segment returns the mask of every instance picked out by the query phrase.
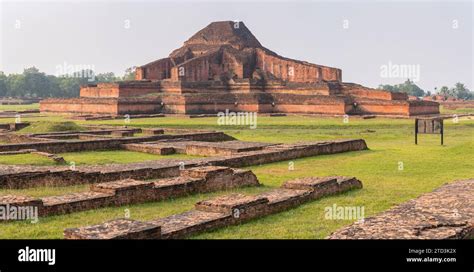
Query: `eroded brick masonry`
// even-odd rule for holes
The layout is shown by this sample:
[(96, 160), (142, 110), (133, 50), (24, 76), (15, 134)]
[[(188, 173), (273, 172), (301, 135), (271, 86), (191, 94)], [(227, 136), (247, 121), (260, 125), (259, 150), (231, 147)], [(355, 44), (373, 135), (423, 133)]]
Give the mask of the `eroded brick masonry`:
[(195, 209), (182, 213), (145, 222), (128, 219), (117, 219), (97, 225), (68, 229), (63, 232), (66, 239), (175, 239), (210, 230), (243, 223), (247, 221), (293, 208), (307, 202), (316, 200), (326, 196), (340, 193), (354, 189), (362, 189), (362, 182), (354, 177), (347, 177), (337, 176), (335, 177), (310, 177), (286, 182), (282, 188), (277, 188), (255, 196), (239, 194), (230, 194), (199, 202), (195, 204)]
[(375, 216), (367, 218), (363, 221), (352, 224), (333, 233), (327, 238), (332, 239), (470, 239), (474, 238), (474, 179), (469, 179), (446, 184), (432, 192), (423, 195), (417, 198), (401, 204), (396, 207)]
[(175, 50), (167, 57), (141, 66), (136, 69), (136, 80), (111, 83), (103, 83), (81, 86), (80, 98), (66, 99), (48, 99), (41, 101), (40, 108), (42, 112), (63, 112), (85, 114), (138, 114), (167, 113), (198, 114), (215, 113), (227, 110), (266, 113), (355, 114), (406, 115), (439, 114), (439, 104), (432, 101), (412, 101), (403, 93), (395, 93), (369, 88), (356, 84), (342, 82), (342, 73), (340, 69), (287, 58), (263, 47), (243, 22), (213, 22), (186, 41), (182, 47)]

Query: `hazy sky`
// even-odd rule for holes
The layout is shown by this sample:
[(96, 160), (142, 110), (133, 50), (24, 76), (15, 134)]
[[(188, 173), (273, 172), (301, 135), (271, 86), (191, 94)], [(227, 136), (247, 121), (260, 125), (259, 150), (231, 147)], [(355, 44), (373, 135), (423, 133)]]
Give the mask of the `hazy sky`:
[(68, 68), (92, 67), (97, 72), (114, 72), (121, 75), (127, 67), (144, 64), (166, 56), (193, 34), (213, 21), (232, 20), (242, 20), (264, 46), (286, 57), (342, 68), (344, 81), (361, 83), (372, 88), (382, 83), (396, 84), (405, 81), (405, 74), (396, 74), (396, 68), (411, 68), (410, 77), (419, 78), (418, 85), (426, 90), (431, 90), (436, 86), (446, 85), (451, 86), (456, 82), (463, 82), (473, 89), (473, 5), (472, 1), (456, 2), (330, 2), (289, 2), (285, 1), (233, 2), (160, 2), (152, 1), (140, 2), (74, 1), (62, 2), (43, 2), (4, 2), (0, 3), (1, 15), (0, 70), (9, 73), (21, 73), (25, 67), (35, 66), (47, 74), (56, 74)]

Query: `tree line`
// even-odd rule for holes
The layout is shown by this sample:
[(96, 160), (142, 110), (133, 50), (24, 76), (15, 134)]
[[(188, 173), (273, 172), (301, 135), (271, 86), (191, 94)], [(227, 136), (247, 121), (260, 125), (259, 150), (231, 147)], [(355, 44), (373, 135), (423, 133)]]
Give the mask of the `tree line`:
[(134, 68), (129, 68), (125, 71), (125, 75), (121, 77), (116, 75), (112, 72), (95, 74), (93, 70), (86, 70), (78, 71), (72, 74), (55, 76), (46, 74), (40, 71), (35, 67), (24, 69), (22, 74), (11, 74), (7, 75), (0, 71), (0, 97), (28, 97), (32, 98), (63, 97), (79, 97), (80, 85), (91, 84), (95, 84), (101, 82), (111, 82), (123, 80), (134, 80)]
[[(125, 80), (134, 80), (134, 67), (126, 69), (124, 76), (120, 77), (111, 72), (95, 74), (93, 70), (84, 70), (76, 72), (72, 74), (55, 76), (46, 74), (40, 71), (35, 67), (24, 69), (23, 74), (11, 74), (7, 75), (0, 71), (0, 97), (29, 97), (33, 98), (64, 97), (79, 97), (80, 85), (90, 84), (94, 84), (102, 82), (111, 82)], [(423, 90), (412, 81), (408, 79), (404, 83), (393, 85), (379, 85), (378, 88), (393, 92), (403, 92), (413, 96), (421, 97), (436, 94), (448, 96), (466, 100), (469, 99), (474, 99), (474, 93), (467, 88), (464, 84), (459, 82), (453, 87), (442, 86), (439, 90), (435, 87), (435, 92), (427, 91)]]
[(420, 97), (427, 96), (436, 95), (434, 94), (452, 97), (463, 100), (469, 100), (474, 99), (474, 92), (471, 91), (462, 83), (459, 82), (454, 85), (455, 86), (450, 88), (446, 86), (442, 86), (441, 88), (435, 88), (434, 92), (426, 91), (422, 89), (409, 79), (407, 79), (404, 83), (393, 85), (379, 85), (378, 89), (383, 89), (392, 92), (403, 92), (409, 95)]

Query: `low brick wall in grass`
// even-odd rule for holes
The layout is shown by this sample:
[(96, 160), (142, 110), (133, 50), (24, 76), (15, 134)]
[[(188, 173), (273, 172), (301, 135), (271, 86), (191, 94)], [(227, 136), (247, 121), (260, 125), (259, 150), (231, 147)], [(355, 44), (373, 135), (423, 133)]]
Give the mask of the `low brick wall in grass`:
[(118, 206), (135, 204), (154, 201), (158, 201), (170, 198), (175, 198), (197, 193), (203, 193), (234, 188), (246, 186), (259, 186), (258, 178), (249, 170), (242, 170), (225, 167), (206, 166), (187, 169), (180, 172), (180, 176), (173, 178), (161, 179), (149, 181), (141, 181), (129, 179), (91, 185), (89, 191), (63, 195), (40, 198), (37, 199), (29, 197), (13, 195), (0, 196), (0, 206), (22, 206), (33, 205), (38, 208), (38, 212), (40, 216), (46, 216), (64, 214), (110, 206)]
[[(322, 197), (347, 191), (353, 189), (362, 188), (362, 183), (354, 177), (326, 177), (324, 178), (308, 178), (289, 181), (281, 188), (253, 196), (238, 194), (226, 195), (196, 203), (195, 209), (179, 214), (144, 222), (127, 219), (118, 219), (97, 225), (68, 229), (64, 230), (64, 238), (69, 239), (176, 239), (218, 228), (244, 223), (250, 220), (296, 207), (306, 202), (313, 201)], [(293, 184), (299, 184), (295, 190)]]
[(65, 186), (89, 183), (89, 184), (130, 178), (140, 180), (171, 177), (179, 176), (179, 169), (183, 167), (187, 168), (202, 165), (224, 166), (237, 168), (295, 159), (320, 155), (334, 154), (343, 152), (358, 151), (368, 149), (365, 141), (361, 139), (349, 140), (330, 141), (295, 144), (273, 145), (257, 150), (239, 153), (227, 156), (221, 156), (195, 159), (179, 160), (173, 159), (124, 164), (115, 164), (99, 166), (83, 166), (72, 169), (65, 167), (28, 167), (0, 166), (0, 188), (17, 189), (42, 186)]
[(198, 132), (194, 133), (186, 133), (174, 135), (158, 135), (139, 137), (110, 138), (104, 139), (82, 140), (59, 140), (35, 142), (8, 144), (0, 145), (0, 152), (9, 151), (15, 151), (23, 149), (35, 149), (39, 151), (53, 153), (77, 152), (82, 151), (107, 150), (121, 149), (121, 145), (131, 143), (135, 143), (168, 139), (179, 139), (179, 138), (198, 141), (220, 141), (231, 140), (233, 138), (221, 132)]

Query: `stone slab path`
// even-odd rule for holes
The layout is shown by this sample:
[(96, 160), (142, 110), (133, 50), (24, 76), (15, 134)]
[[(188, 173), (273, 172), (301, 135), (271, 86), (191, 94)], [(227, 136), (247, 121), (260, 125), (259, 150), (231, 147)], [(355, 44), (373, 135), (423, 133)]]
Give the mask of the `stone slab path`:
[(331, 239), (453, 239), (474, 238), (474, 179), (452, 182), (431, 192), (404, 203), (394, 208), (375, 216), (367, 218), (362, 222), (358, 222), (343, 228), (331, 234), (328, 238)]

